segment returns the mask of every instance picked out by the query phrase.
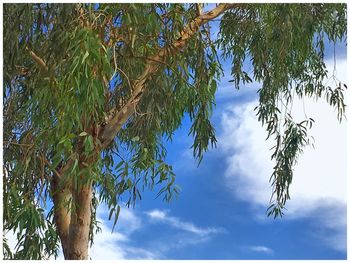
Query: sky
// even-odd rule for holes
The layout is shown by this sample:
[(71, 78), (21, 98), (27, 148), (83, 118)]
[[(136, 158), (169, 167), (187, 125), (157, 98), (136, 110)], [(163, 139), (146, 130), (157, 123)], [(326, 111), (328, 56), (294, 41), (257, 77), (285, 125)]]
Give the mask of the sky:
[[(162, 202), (161, 198), (155, 199), (156, 193), (144, 192), (141, 199), (132, 210), (122, 206), (120, 217), (115, 232), (111, 233), (112, 223), (107, 220), (108, 212), (105, 206), (98, 208), (98, 216), (102, 224), (102, 233), (96, 235), (95, 245), (90, 251), (91, 259), (242, 259), (347, 259), (346, 232), (346, 120), (339, 124), (335, 111), (323, 100), (315, 101), (307, 99), (295, 101), (293, 113), (297, 120), (303, 118), (305, 113), (316, 120), (310, 133), (314, 138), (314, 148), (310, 147), (306, 148), (295, 169), (293, 182), (290, 189), (291, 195), (284, 217), (275, 219), (266, 216), (271, 190), (269, 182), (273, 164), (270, 160), (272, 141), (265, 141), (266, 133), (257, 119), (253, 110), (257, 103), (256, 91), (259, 87), (259, 83), (252, 83), (238, 91), (228, 82), (230, 69), (228, 64), (224, 64), (225, 77), (221, 80), (216, 98), (217, 104), (212, 120), (216, 129), (218, 146), (207, 153), (199, 167), (193, 158), (191, 149), (192, 139), (188, 134), (190, 125), (188, 119), (184, 119), (181, 129), (176, 131), (173, 142), (168, 144), (168, 163), (172, 164), (177, 175), (176, 182), (182, 188), (178, 198), (169, 203)], [(346, 83), (346, 50), (345, 45), (336, 46), (336, 77)], [(326, 65), (333, 73), (334, 63), (332, 53), (333, 47), (327, 45)]]
[[(177, 176), (176, 183), (182, 188), (179, 197), (168, 203), (156, 198), (156, 192), (143, 192), (141, 201), (137, 202), (135, 208), (122, 207), (116, 229), (112, 232), (113, 221), (108, 221), (108, 209), (102, 204), (96, 212), (102, 231), (95, 236), (95, 242), (89, 253), (92, 260), (105, 259), (168, 259), (172, 260), (193, 259), (241, 259), (346, 259), (346, 209), (347, 205), (346, 190), (346, 129), (347, 123), (345, 119), (340, 125), (333, 108), (320, 99), (316, 104), (313, 100), (294, 101), (295, 118), (304, 118), (304, 108), (307, 115), (315, 119), (315, 123), (310, 133), (315, 139), (315, 148), (308, 147), (300, 158), (294, 172), (294, 178), (290, 189), (291, 197), (283, 217), (275, 219), (266, 216), (271, 190), (269, 182), (273, 164), (270, 160), (272, 141), (265, 141), (266, 132), (257, 119), (253, 110), (257, 103), (256, 91), (259, 87), (259, 83), (252, 83), (238, 91), (228, 82), (230, 66), (224, 63), (225, 75), (220, 82), (216, 96), (217, 105), (212, 117), (218, 141), (216, 148), (209, 151), (198, 168), (191, 151), (192, 137), (188, 136), (190, 125), (188, 118), (183, 120), (182, 127), (175, 133), (173, 142), (167, 144), (168, 155), (167, 162), (172, 165)], [(339, 45), (336, 50), (336, 76), (342, 81), (348, 83), (346, 79), (346, 45)], [(328, 52), (326, 58), (326, 64), (332, 73), (334, 67), (332, 53)], [(328, 51), (333, 50), (331, 46), (327, 46)], [(62, 252), (59, 258), (63, 259)]]

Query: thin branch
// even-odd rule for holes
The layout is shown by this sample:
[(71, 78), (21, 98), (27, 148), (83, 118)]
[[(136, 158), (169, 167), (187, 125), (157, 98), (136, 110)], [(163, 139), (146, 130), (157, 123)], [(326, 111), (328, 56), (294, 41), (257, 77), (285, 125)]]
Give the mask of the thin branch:
[(58, 178), (62, 177), (61, 176), (61, 175), (56, 169), (51, 167), (51, 163), (44, 157), (46, 156), (41, 155), (42, 161), (55, 173)]
[[(115, 70), (113, 75), (111, 79), (112, 80), (116, 73), (116, 71), (118, 71), (124, 75), (127, 80), (129, 86), (130, 92), (131, 95), (133, 91), (133, 88), (131, 84), (130, 80), (126, 73), (120, 68), (118, 66), (116, 60), (116, 54), (115, 45), (113, 49), (114, 53), (113, 51), (114, 60)], [(137, 111), (136, 106), (135, 104), (135, 108), (134, 109), (136, 113)]]
[[(164, 65), (168, 67), (174, 72), (176, 72), (176, 71), (172, 66), (167, 63), (163, 61), (154, 59), (154, 58), (143, 56), (136, 56), (133, 58), (137, 58), (144, 59), (152, 61), (157, 62)], [(178, 78), (179, 77), (186, 82), (189, 86), (194, 87), (194, 85), (193, 85), (186, 80), (182, 75), (177, 74)]]
[(202, 9), (203, 4), (201, 3), (196, 3), (197, 14), (198, 16), (202, 15), (203, 12)]
[(29, 53), (32, 58), (41, 68), (47, 72), (48, 71), (48, 67), (42, 58), (41, 58), (32, 51), (27, 47), (26, 46), (26, 50), (30, 52)]

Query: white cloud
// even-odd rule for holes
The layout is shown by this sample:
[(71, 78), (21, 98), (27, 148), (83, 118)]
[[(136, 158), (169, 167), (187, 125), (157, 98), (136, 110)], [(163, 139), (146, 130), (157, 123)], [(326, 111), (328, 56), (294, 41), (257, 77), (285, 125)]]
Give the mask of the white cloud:
[(167, 211), (163, 211), (159, 210), (155, 209), (157, 210), (153, 210), (146, 213), (151, 219), (154, 223), (156, 221), (166, 223), (176, 228), (201, 236), (206, 236), (212, 234), (222, 233), (224, 229), (211, 227), (207, 228), (202, 228), (197, 226), (192, 223), (183, 221), (177, 217), (173, 217), (168, 215)]
[(101, 227), (102, 231), (95, 235), (94, 245), (89, 249), (89, 256), (93, 259), (105, 260), (120, 259), (126, 259), (127, 257), (125, 249), (123, 249), (122, 244), (123, 242), (128, 241), (128, 237), (126, 235), (116, 232), (112, 233), (110, 228), (107, 226), (105, 221), (100, 218), (97, 220), (101, 222)]
[(102, 260), (106, 259), (111, 260), (140, 259), (149, 260), (161, 257), (159, 254), (152, 252), (140, 247), (131, 246), (131, 240), (130, 236), (133, 232), (141, 227), (141, 220), (133, 210), (125, 208), (120, 210), (120, 217), (115, 228), (113, 234), (111, 228), (108, 226), (106, 221), (101, 218), (107, 218), (108, 211), (105, 205), (100, 205), (97, 211), (98, 220), (101, 224), (102, 232), (96, 233), (94, 243), (89, 253), (90, 257), (94, 260)]
[(166, 212), (164, 211), (159, 210), (155, 209), (155, 210), (150, 211), (146, 213), (150, 218), (158, 220), (165, 220), (166, 218)]
[(18, 241), (17, 238), (16, 233), (15, 233), (12, 231), (7, 231), (9, 232), (5, 232), (4, 235), (7, 240), (7, 244), (9, 247), (12, 253), (13, 252), (14, 252)]
[(270, 194), (270, 189), (268, 181), (270, 175), (271, 165), (268, 161), (270, 154), (268, 150), (270, 148), (264, 140), (266, 137), (264, 129), (258, 123), (252, 110), (254, 107), (255, 103), (248, 103), (235, 107), (229, 108), (222, 114), (222, 123), (223, 131), (218, 140), (218, 148), (226, 154), (226, 159), (227, 167), (225, 175), (228, 182), (227, 186), (231, 188), (238, 197), (245, 200), (251, 200), (255, 203), (263, 204), (267, 204)]
[(111, 228), (109, 228), (104, 220), (100, 219), (99, 220), (101, 223), (102, 232), (96, 234), (94, 243), (92, 247), (89, 251), (90, 257), (94, 260), (115, 260), (138, 259), (153, 259), (157, 258), (157, 255), (145, 249), (133, 246), (129, 244), (130, 239), (127, 235), (117, 232), (111, 232)]
[(146, 212), (146, 214), (152, 223), (161, 223), (166, 224), (172, 227), (181, 230), (179, 231), (171, 231), (171, 242), (168, 242), (168, 237), (164, 236), (161, 236), (154, 240), (152, 247), (157, 247), (158, 251), (164, 254), (175, 249), (192, 246), (195, 246), (201, 243), (207, 242), (212, 239), (214, 235), (227, 232), (224, 228), (211, 227), (205, 228), (199, 227), (194, 224), (190, 222), (186, 222), (176, 217), (170, 216), (168, 211), (154, 209), (156, 210)]
[(273, 251), (271, 248), (264, 246), (252, 246), (248, 248), (248, 249), (252, 251), (261, 253), (270, 254), (274, 253), (274, 249)]
[[(310, 101), (306, 101), (307, 108), (314, 108), (314, 113), (310, 114), (316, 122), (310, 133), (315, 138), (315, 149), (308, 146), (300, 157), (294, 172), (293, 182), (290, 188), (292, 199), (288, 204), (288, 210), (294, 213), (298, 210), (308, 210), (320, 199), (346, 202), (346, 146), (344, 142), (346, 138), (346, 122), (339, 124), (331, 108), (320, 100), (317, 104)], [(223, 114), (222, 123), (224, 130), (219, 140), (219, 146), (229, 155), (226, 159), (228, 167), (226, 171), (226, 176), (229, 181), (234, 180), (231, 185), (240, 198), (251, 200), (257, 203), (266, 205), (269, 200), (271, 188), (268, 181), (272, 172), (273, 162), (269, 160), (272, 153), (269, 149), (273, 146), (273, 141), (265, 141), (267, 131), (258, 123), (253, 109), (257, 102), (253, 102), (230, 108)], [(239, 182), (240, 188), (233, 184)]]
[[(333, 230), (337, 239), (328, 236), (330, 246), (340, 248), (344, 246), (346, 223), (346, 155), (346, 123), (345, 119), (340, 125), (337, 119), (335, 110), (322, 99), (316, 102), (310, 99), (299, 100), (295, 99), (293, 109), (293, 115), (298, 120), (304, 119), (304, 105), (307, 116), (315, 119), (315, 123), (309, 134), (315, 138), (315, 149), (308, 147), (300, 157), (298, 163), (295, 168), (293, 182), (290, 187), (291, 199), (287, 204), (286, 218), (298, 218), (312, 215), (318, 209), (325, 207), (329, 208), (328, 213), (317, 219), (326, 229)], [(268, 181), (272, 172), (273, 163), (270, 159), (272, 152), (268, 150), (274, 145), (273, 141), (265, 141), (267, 133), (258, 121), (253, 109), (257, 105), (257, 101), (247, 103), (231, 105), (227, 107), (222, 116), (221, 121), (223, 131), (218, 140), (218, 147), (224, 152), (227, 166), (225, 175), (230, 188), (236, 196), (255, 205), (267, 207), (271, 194), (271, 188)], [(346, 60), (337, 60), (337, 78), (346, 82)], [(329, 225), (333, 222), (340, 222), (336, 224)]]
[[(119, 216), (118, 221), (115, 227), (115, 230), (121, 232), (125, 234), (130, 234), (136, 230), (142, 227), (141, 219), (137, 216), (135, 212), (136, 211), (131, 208), (123, 207), (121, 207), (120, 215)], [(107, 208), (107, 206), (103, 204), (99, 206), (97, 211), (100, 218), (105, 218), (108, 216), (109, 212)]]

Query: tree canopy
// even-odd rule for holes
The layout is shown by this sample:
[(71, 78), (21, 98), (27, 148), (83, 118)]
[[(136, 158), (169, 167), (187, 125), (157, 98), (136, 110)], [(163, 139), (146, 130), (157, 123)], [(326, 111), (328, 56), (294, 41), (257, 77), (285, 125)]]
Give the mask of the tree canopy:
[[(232, 86), (238, 89), (255, 80), (261, 84), (256, 112), (259, 120), (266, 128), (267, 136), (275, 138), (276, 144), (271, 158), (276, 162), (271, 179), (272, 197), (268, 215), (280, 216), (289, 197), (289, 187), (293, 177), (293, 166), (308, 141), (307, 132), (314, 121), (311, 117), (297, 124), (290, 113), (294, 96), (303, 97), (324, 98), (337, 109), (338, 119), (342, 119), (345, 108), (343, 96), (344, 83), (339, 83), (335, 89), (324, 85), (327, 71), (324, 60), (325, 41), (343, 41), (346, 36), (346, 4), (219, 4), (204, 13), (202, 4), (81, 4), (35, 3), (29, 4), (4, 4), (3, 13), (3, 107), (3, 144), (4, 154), (3, 201), (4, 231), (12, 230), (17, 232), (18, 240), (17, 252), (12, 253), (4, 242), (4, 258), (27, 259), (39, 259), (56, 256), (61, 241), (65, 258), (85, 259), (87, 254), (78, 247), (93, 241), (97, 229), (95, 212), (99, 203), (105, 202), (110, 210), (109, 219), (117, 220), (121, 204), (133, 205), (147, 188), (151, 190), (160, 185), (159, 195), (168, 201), (179, 191), (171, 165), (165, 162), (166, 153), (165, 142), (172, 139), (175, 130), (179, 128), (184, 117), (188, 115), (192, 123), (188, 134), (193, 136), (193, 156), (200, 162), (205, 151), (216, 143), (215, 130), (210, 119), (214, 107), (218, 81), (223, 75), (222, 63), (229, 61), (231, 65)], [(209, 22), (220, 19), (220, 30), (213, 39)]]

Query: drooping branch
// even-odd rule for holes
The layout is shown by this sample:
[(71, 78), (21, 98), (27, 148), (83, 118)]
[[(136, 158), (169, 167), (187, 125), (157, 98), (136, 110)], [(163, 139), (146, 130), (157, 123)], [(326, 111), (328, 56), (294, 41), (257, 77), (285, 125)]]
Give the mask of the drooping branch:
[(162, 64), (158, 61), (164, 62), (167, 58), (176, 54), (184, 48), (190, 38), (193, 37), (200, 27), (224, 13), (227, 10), (240, 6), (240, 4), (220, 4), (210, 11), (199, 15), (197, 17), (184, 27), (180, 34), (180, 37), (169, 46), (163, 48), (154, 56), (147, 60), (144, 71), (136, 81), (133, 88), (133, 92), (130, 99), (126, 103), (119, 111), (117, 111), (112, 115), (107, 118), (107, 122), (101, 134), (102, 148), (106, 148), (114, 138), (125, 123), (135, 112), (136, 107), (142, 97), (147, 79), (153, 74), (157, 72)]

